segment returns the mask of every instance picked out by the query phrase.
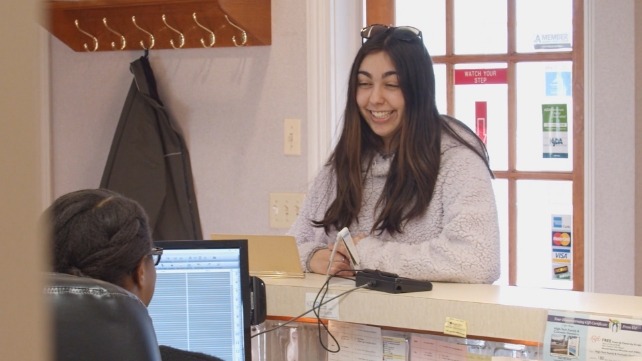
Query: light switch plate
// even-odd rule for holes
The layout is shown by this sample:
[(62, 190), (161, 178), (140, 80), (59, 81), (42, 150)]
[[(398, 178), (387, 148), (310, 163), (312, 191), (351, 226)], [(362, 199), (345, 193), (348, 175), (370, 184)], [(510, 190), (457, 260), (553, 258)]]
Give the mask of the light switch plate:
[(270, 193), (269, 208), (269, 217), (270, 227), (273, 228), (288, 229), (294, 222), (298, 216), (306, 193)]
[(300, 119), (284, 119), (284, 155), (301, 155), (301, 123)]

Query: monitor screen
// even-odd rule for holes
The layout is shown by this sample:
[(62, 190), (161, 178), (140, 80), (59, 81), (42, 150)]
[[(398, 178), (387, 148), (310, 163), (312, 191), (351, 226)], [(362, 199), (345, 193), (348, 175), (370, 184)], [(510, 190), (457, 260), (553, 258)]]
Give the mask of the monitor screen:
[(160, 263), (156, 266), (157, 278), (155, 293), (149, 306), (149, 312), (153, 322), (159, 344), (185, 350), (199, 352), (215, 356), (226, 361), (251, 361), (250, 320), (250, 286), (248, 265), (247, 240), (216, 241), (202, 240), (200, 241), (156, 241), (156, 246), (164, 248)]

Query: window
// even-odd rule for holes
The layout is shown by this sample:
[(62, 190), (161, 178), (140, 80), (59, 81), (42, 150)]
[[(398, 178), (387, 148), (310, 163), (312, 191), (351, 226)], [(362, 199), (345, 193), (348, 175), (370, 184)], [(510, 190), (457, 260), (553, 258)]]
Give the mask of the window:
[(583, 206), (583, 35), (582, 0), (366, 0), (366, 22), (415, 26), (422, 30), (425, 43), (434, 61), (437, 86), (437, 101), (440, 111), (452, 115), (465, 122), (486, 141), (495, 175), (494, 185), (499, 212), (502, 248), (502, 277), (499, 284), (580, 290), (584, 289)]

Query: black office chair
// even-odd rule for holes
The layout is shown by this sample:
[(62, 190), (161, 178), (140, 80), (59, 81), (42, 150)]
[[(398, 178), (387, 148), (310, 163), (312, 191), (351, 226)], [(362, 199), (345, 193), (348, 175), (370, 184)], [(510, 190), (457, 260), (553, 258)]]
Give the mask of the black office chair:
[(53, 323), (55, 361), (161, 361), (159, 349), (154, 329), (146, 307), (136, 296), (120, 287), (110, 283), (94, 279), (55, 273), (49, 273), (48, 283), (44, 290), (44, 294), (51, 308)]

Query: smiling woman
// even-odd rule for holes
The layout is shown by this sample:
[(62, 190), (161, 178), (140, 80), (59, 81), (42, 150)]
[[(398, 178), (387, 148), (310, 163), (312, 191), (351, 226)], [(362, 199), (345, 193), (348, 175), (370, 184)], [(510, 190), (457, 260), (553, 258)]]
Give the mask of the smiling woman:
[(362, 267), (390, 272), (411, 278), (468, 283), (491, 283), (499, 277), (499, 241), (497, 217), (486, 150), (480, 139), (459, 120), (439, 114), (435, 101), (435, 79), (430, 56), (422, 41), (421, 30), (411, 27), (390, 27), (382, 25), (372, 25), (361, 30), (363, 44), (356, 56), (349, 77), (348, 95), (341, 136), (326, 165), (315, 179), (298, 218), (289, 233), (296, 237), (302, 262), (308, 272), (323, 273), (352, 272), (345, 249), (338, 247), (342, 257), (331, 257), (334, 241), (338, 230), (347, 226), (354, 237)]
[(379, 52), (365, 58), (358, 73), (358, 84), (356, 100), (363, 118), (375, 134), (382, 138), (384, 145), (384, 152), (389, 154), (392, 139), (401, 122), (404, 114), (405, 101), (399, 85), (398, 77), (390, 57), (385, 52)]

